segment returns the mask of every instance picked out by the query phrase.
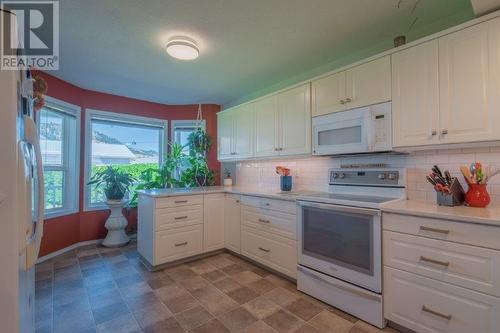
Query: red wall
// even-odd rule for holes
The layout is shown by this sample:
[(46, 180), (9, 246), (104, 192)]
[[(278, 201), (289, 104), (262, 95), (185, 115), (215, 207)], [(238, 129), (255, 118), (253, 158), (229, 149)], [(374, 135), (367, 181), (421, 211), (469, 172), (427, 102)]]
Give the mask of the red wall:
[[(47, 81), (48, 85), (47, 95), (66, 102), (80, 106), (82, 110), (81, 118), (79, 202), (79, 212), (74, 214), (45, 220), (44, 233), (41, 246), (40, 257), (79, 242), (104, 238), (106, 231), (104, 227), (105, 221), (109, 214), (109, 210), (93, 211), (83, 211), (84, 165), (85, 109), (92, 109), (144, 116), (168, 120), (196, 119), (198, 105), (167, 105), (155, 103), (114, 95), (83, 89), (45, 73), (38, 72), (34, 75), (40, 75)], [(216, 153), (217, 124), (216, 113), (220, 110), (220, 106), (212, 104), (202, 105), (203, 117), (206, 121), (206, 130), (213, 140), (213, 147), (209, 153), (208, 158), (209, 167), (219, 173), (220, 165), (217, 160)], [(137, 219), (136, 209), (124, 212), (129, 222), (129, 227), (135, 226)], [(220, 177), (216, 177), (217, 182)]]

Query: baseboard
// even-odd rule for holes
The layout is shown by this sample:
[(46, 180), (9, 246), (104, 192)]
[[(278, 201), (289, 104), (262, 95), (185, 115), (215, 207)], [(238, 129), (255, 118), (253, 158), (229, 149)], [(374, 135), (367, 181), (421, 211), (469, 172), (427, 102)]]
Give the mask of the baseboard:
[(95, 240), (92, 240), (76, 243), (64, 248), (48, 254), (42, 257), (39, 257), (36, 263), (37, 264), (38, 264), (70, 251), (83, 246), (101, 243), (104, 239), (99, 239)]

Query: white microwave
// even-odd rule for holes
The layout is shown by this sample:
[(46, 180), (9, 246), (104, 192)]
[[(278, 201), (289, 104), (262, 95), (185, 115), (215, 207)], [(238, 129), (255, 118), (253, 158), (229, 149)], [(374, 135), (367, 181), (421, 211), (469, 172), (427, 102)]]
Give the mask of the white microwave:
[(391, 101), (365, 107), (314, 117), (312, 121), (313, 143), (313, 155), (334, 155), (385, 152), (392, 151)]

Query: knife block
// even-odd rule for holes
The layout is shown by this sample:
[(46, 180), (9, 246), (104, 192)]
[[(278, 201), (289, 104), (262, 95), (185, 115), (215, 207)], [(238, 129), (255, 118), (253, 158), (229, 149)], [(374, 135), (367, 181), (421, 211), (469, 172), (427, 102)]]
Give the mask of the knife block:
[(450, 207), (463, 205), (465, 200), (465, 193), (460, 183), (457, 178), (453, 178), (451, 185), (449, 186), (451, 193), (437, 192), (437, 204), (441, 206), (448, 206)]

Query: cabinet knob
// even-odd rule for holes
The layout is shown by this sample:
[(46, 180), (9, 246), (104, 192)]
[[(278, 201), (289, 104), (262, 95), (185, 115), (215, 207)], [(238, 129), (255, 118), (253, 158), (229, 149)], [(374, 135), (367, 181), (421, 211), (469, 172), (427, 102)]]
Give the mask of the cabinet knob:
[(345, 101), (345, 103), (348, 103), (352, 101), (352, 99), (350, 98), (346, 98)]
[(441, 132), (442, 135), (444, 135), (448, 134), (448, 130), (447, 129), (443, 129)]
[(431, 132), (431, 136), (433, 136), (437, 135), (437, 131), (436, 130), (432, 130)]
[(340, 100), (340, 104), (344, 104), (347, 102), (344, 100)]
[(236, 203), (240, 203), (240, 200), (236, 200)]

